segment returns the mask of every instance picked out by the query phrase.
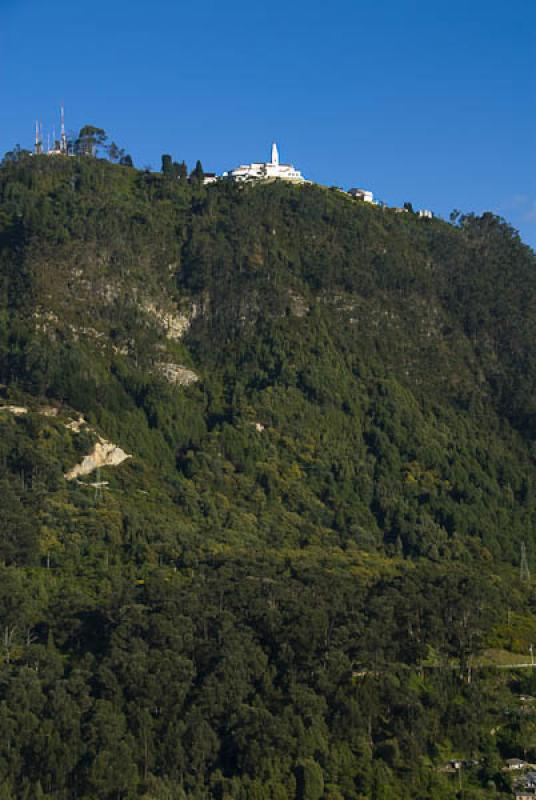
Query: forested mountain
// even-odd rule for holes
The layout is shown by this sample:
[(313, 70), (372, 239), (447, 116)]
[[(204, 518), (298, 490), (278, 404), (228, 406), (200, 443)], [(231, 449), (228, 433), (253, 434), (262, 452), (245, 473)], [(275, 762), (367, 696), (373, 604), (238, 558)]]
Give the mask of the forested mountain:
[[(18, 156), (5, 159), (0, 169), (0, 466), (2, 521), (0, 532), (0, 798), (319, 800), (511, 797), (511, 778), (501, 769), (506, 757), (536, 758), (536, 677), (524, 667), (536, 637), (531, 569), (535, 553), (536, 419), (536, 258), (507, 224), (491, 214), (458, 216), (452, 224), (364, 204), (334, 189), (276, 183), (241, 186), (160, 175), (85, 157)], [(465, 760), (465, 770), (444, 770), (452, 757)]]

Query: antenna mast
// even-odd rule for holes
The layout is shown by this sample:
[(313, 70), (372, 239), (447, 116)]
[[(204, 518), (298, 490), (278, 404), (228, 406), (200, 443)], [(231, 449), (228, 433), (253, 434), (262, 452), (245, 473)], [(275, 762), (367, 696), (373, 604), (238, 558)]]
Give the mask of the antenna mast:
[(36, 120), (35, 129), (35, 147), (34, 151), (36, 155), (40, 155), (42, 152), (42, 138), (40, 130), (39, 122), (40, 121)]
[(65, 120), (64, 107), (62, 103), (61, 108), (61, 128), (60, 151), (67, 155), (67, 142), (65, 128)]

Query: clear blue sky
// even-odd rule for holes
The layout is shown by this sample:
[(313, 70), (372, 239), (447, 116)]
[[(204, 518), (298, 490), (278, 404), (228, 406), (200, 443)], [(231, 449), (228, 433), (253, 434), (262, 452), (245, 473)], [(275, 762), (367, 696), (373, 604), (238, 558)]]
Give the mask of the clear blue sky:
[(244, 161), (267, 159), (272, 138), (278, 139), (282, 160), (293, 162), (308, 177), (321, 183), (370, 188), (390, 205), (408, 201), (446, 216), (454, 207), (466, 211), (491, 210), (508, 218), (531, 244), (536, 246), (536, 0), (330, 0), (295, 0), (263, 2), (256, 0), (112, 0), (107, 4), (64, 0), (0, 0), (0, 150), (4, 152), (16, 144), (31, 147), (36, 115), (51, 129), (61, 100), (66, 104), (68, 128), (75, 129), (88, 122), (103, 127), (132, 154), (137, 165), (159, 167), (161, 153), (168, 152), (192, 166), (199, 157), (206, 170), (222, 171)]

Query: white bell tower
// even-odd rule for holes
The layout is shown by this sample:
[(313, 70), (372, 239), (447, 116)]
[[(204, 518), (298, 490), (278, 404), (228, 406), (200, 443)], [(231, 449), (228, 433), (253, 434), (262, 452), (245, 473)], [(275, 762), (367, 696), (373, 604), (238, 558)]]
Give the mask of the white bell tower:
[(275, 166), (279, 165), (279, 155), (277, 145), (274, 141), (272, 144), (271, 157), (271, 164)]

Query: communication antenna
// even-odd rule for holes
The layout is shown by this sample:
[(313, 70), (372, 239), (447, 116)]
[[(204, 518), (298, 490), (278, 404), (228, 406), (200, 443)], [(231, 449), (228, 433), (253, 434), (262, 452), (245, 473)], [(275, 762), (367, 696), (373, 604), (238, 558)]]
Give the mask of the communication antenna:
[(39, 122), (40, 121), (36, 120), (35, 127), (35, 154), (39, 155), (42, 151), (42, 143), (40, 129)]
[(64, 106), (62, 103), (60, 115), (61, 119), (61, 133), (60, 148), (63, 153), (67, 154), (67, 142), (65, 128), (65, 119)]
[(527, 557), (525, 541), (521, 543), (520, 566), (520, 580), (525, 583), (530, 582), (531, 576)]

